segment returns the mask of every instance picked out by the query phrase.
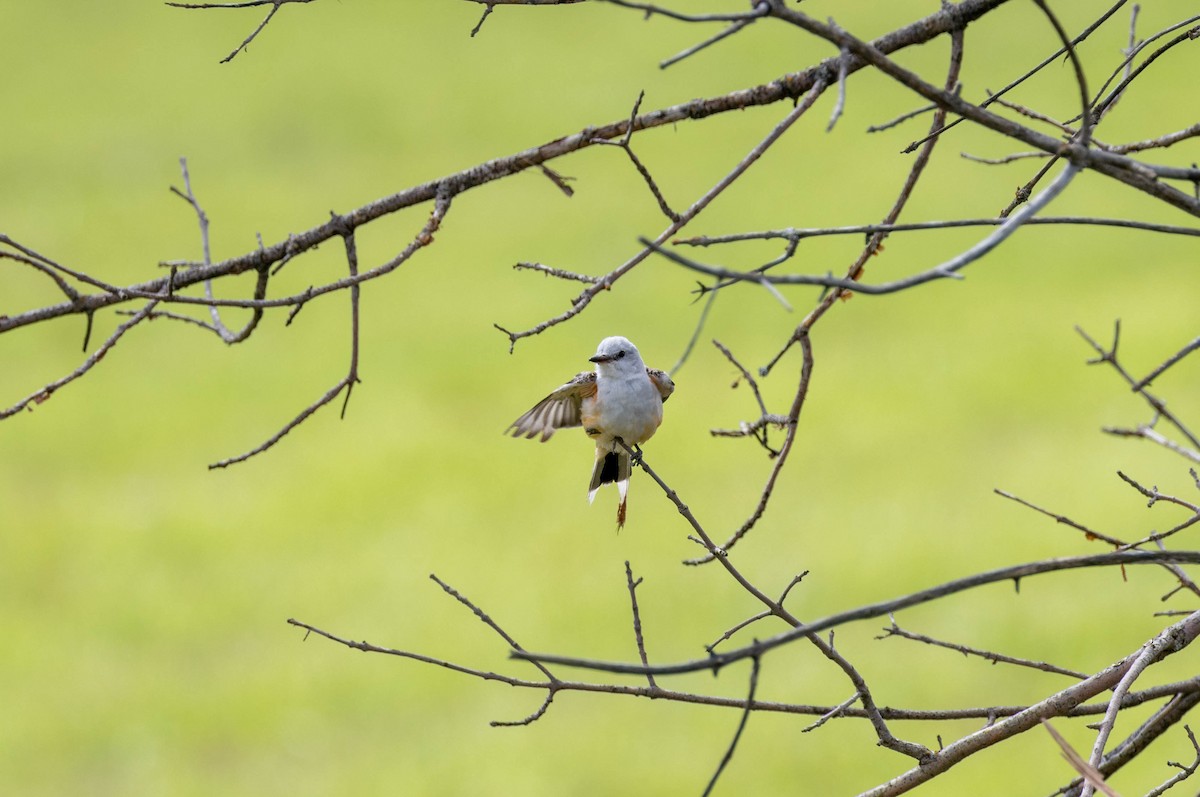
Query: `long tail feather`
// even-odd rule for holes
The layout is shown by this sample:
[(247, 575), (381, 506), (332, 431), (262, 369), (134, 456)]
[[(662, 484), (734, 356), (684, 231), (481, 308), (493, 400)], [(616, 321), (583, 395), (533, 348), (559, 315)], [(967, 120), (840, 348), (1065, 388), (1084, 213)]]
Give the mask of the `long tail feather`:
[(598, 451), (589, 487), (588, 499), (591, 503), (601, 485), (608, 483), (616, 483), (619, 492), (618, 521), (618, 531), (624, 525), (626, 514), (626, 505), (628, 489), (632, 468), (630, 456), (626, 451)]

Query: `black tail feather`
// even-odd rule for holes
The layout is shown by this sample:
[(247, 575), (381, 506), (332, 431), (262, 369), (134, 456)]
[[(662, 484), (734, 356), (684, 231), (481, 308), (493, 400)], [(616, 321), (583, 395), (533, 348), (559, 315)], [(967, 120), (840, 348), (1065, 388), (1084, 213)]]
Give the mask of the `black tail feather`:
[(619, 477), (619, 458), (617, 452), (610, 452), (605, 455), (599, 478), (599, 484), (611, 483), (617, 481)]

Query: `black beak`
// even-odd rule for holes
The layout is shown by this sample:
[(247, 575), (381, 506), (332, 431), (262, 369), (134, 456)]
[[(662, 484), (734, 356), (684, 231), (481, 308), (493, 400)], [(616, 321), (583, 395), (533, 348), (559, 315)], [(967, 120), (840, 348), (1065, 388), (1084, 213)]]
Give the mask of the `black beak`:
[(597, 354), (589, 358), (589, 361), (593, 363), (600, 363), (612, 361), (615, 358), (610, 355)]

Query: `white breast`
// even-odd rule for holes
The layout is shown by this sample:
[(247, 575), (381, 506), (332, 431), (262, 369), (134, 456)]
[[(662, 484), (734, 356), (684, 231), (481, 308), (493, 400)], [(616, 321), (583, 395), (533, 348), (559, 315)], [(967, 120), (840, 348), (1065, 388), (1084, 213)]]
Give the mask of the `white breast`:
[(599, 409), (597, 426), (601, 433), (596, 439), (598, 444), (611, 447), (613, 438), (619, 437), (628, 445), (638, 445), (649, 439), (657, 429), (662, 419), (662, 402), (660, 394), (643, 370), (641, 374), (602, 378), (597, 383), (597, 402)]

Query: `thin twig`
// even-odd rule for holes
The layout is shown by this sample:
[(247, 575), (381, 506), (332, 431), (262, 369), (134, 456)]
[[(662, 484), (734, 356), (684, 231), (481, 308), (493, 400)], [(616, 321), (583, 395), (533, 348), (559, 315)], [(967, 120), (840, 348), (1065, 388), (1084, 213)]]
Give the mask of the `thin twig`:
[[(709, 290), (695, 324), (692, 334), (676, 362), (669, 371), (670, 375), (675, 375), (687, 361), (694, 349), (705, 326), (719, 291)], [(705, 288), (701, 283), (701, 289)]]
[(1155, 379), (1168, 369), (1196, 350), (1200, 349), (1200, 337), (1197, 337), (1179, 351), (1154, 368), (1149, 374), (1136, 382), (1130, 387), (1133, 391), (1138, 392), (1144, 389)]
[(660, 62), (658, 67), (665, 69), (707, 48), (740, 31), (754, 22), (758, 17), (734, 20), (724, 29), (710, 37)]
[[(511, 331), (495, 325), (508, 336), (511, 350), (520, 339), (536, 335), (575, 317), (587, 307), (596, 295), (611, 288), (613, 283), (633, 269), (705, 209), (726, 189), (745, 173), (817, 100), (825, 88), (824, 80), (817, 78), (803, 100), (722, 178), (685, 210), (674, 218), (669, 226), (652, 241), (644, 242), (642, 248), (630, 258), (606, 275), (595, 285), (587, 289), (576, 298), (568, 310), (523, 331)], [(638, 117), (632, 124), (639, 124), (642, 117)]]
[(1195, 751), (1195, 757), (1190, 765), (1184, 765), (1171, 761), (1166, 762), (1180, 770), (1177, 774), (1146, 794), (1145, 797), (1158, 797), (1177, 784), (1194, 774), (1200, 766), (1200, 745), (1190, 727), (1184, 726), (1188, 737)]
[[(232, 331), (224, 324), (213, 292), (212, 279), (206, 279), (204, 283), (205, 298), (212, 321), (211, 325), (201, 325), (213, 330), (226, 344), (232, 345), (246, 340), (256, 328), (263, 315), (263, 307), (254, 307), (251, 311), (251, 317), (243, 328), (237, 332)], [(183, 192), (173, 186), (169, 189), (175, 194), (189, 203), (196, 215), (201, 239), (202, 259), (200, 266), (211, 266), (210, 222), (192, 188), (187, 158), (181, 157), (179, 161), (184, 184)], [(264, 265), (257, 268), (258, 278), (253, 295), (253, 300), (262, 301), (266, 295), (270, 270)], [(353, 286), (351, 290), (356, 291), (358, 286)]]
[[(645, 647), (639, 608), (636, 595), (636, 589), (642, 582), (641, 578), (634, 580), (630, 563), (626, 559), (625, 564), (626, 581), (631, 603), (635, 640), (640, 659), (644, 665), (648, 665), (648, 659)], [(657, 686), (653, 674), (647, 674), (646, 678), (650, 687), (654, 688)]]
[[(843, 48), (839, 59), (838, 76), (838, 89), (837, 98), (828, 123), (826, 127), (826, 133), (831, 132), (844, 111), (846, 96), (846, 86), (850, 56), (849, 51)], [(830, 25), (834, 20), (830, 19)]]
[(987, 165), (1003, 165), (1021, 160), (1037, 158), (1038, 159), (1049, 157), (1046, 152), (1034, 151), (1032, 152), (1022, 152), (1014, 153), (998, 158), (988, 158), (977, 156), (964, 152), (960, 153), (960, 157), (970, 161)]
[(632, 135), (635, 129), (638, 116), (638, 111), (644, 98), (644, 91), (639, 93), (630, 115), (625, 135), (619, 139), (615, 140), (597, 139), (594, 143), (600, 145), (610, 145), (619, 147), (624, 151), (640, 175), (665, 216), (673, 222), (680, 222), (680, 216), (670, 207), (661, 189), (653, 178), (648, 169), (633, 151), (631, 144)]
[[(727, 347), (715, 338), (712, 343), (740, 373), (740, 381), (744, 381), (750, 389), (760, 411), (759, 420), (749, 424), (740, 424), (738, 433), (721, 430), (711, 430), (710, 433), (715, 436), (749, 435), (755, 437), (762, 446), (773, 456), (777, 456), (779, 452), (769, 446), (767, 430), (770, 425), (785, 427), (788, 422), (788, 417), (769, 414), (757, 382), (746, 368), (741, 364)], [(739, 382), (735, 381), (734, 386)]]
[(165, 2), (169, 6), (188, 9), (243, 8), (258, 6), (270, 5), (271, 7), (266, 16), (259, 24), (244, 40), (240, 45), (219, 62), (228, 63), (241, 52), (247, 49), (249, 44), (255, 39), (271, 20), (277, 11), (284, 5), (290, 3), (304, 3), (313, 2), (313, 0), (245, 0), (241, 2), (221, 3), (201, 3)]
[[(888, 615), (901, 610), (989, 584), (1020, 580), (1047, 573), (1086, 568), (1159, 564), (1163, 562), (1174, 562), (1182, 564), (1200, 564), (1200, 551), (1168, 550), (1164, 551), (1126, 550), (1097, 554), (1041, 560), (982, 572), (897, 598), (838, 613), (819, 620), (806, 623), (746, 646), (699, 659), (647, 667), (640, 665), (542, 653), (521, 653), (513, 657), (535, 659), (548, 663), (600, 671), (643, 676), (648, 673), (663, 675), (718, 670), (734, 662), (757, 655), (817, 633), (849, 623)], [(1200, 631), (1200, 618), (1194, 618), (1194, 630)], [(723, 563), (729, 557), (719, 557)]]
[[(330, 403), (345, 390), (347, 395), (343, 405), (343, 414), (351, 391), (358, 380), (358, 295), (356, 291), (351, 291), (351, 361), (348, 373), (317, 399), (261, 444), (242, 454), (215, 462), (208, 466), (209, 470), (227, 467), (247, 460), (270, 449), (320, 408)], [(439, 228), (450, 206), (449, 196), (442, 196), (438, 201), (428, 220), (411, 242), (392, 260), (374, 270), (385, 268), (393, 269), (405, 262), (419, 250), (432, 243), (434, 234)], [(356, 286), (361, 275), (357, 271), (357, 257), (353, 242), (353, 226), (334, 213), (332, 221), (346, 238), (349, 268), (352, 273), (348, 278), (350, 286)]]
[(824, 714), (811, 724), (801, 729), (801, 733), (807, 733), (817, 729), (836, 717), (844, 715), (847, 709), (860, 699), (860, 695), (857, 692), (849, 698), (836, 706), (828, 712)]
[[(935, 231), (978, 226), (1002, 226), (1008, 219), (997, 217), (886, 224), (868, 224), (813, 228), (788, 228), (721, 235), (673, 239), (674, 244), (700, 247), (757, 240), (785, 239), (789, 242), (799, 242), (809, 238), (832, 236), (859, 235), (883, 232)], [(1161, 224), (1125, 219), (1071, 216), (1039, 216), (1025, 221), (1027, 226), (1052, 225), (1096, 226), (1138, 230), (1162, 234), (1200, 237), (1200, 228)]]
[[(868, 717), (864, 709), (853, 707), (786, 703), (683, 692), (657, 687), (565, 680), (535, 681), (477, 669), (417, 653), (350, 640), (295, 619), (289, 619), (287, 623), (356, 650), (405, 658), (451, 670), (465, 675), (520, 688), (561, 692), (575, 691), (628, 696), (726, 708), (818, 717), (828, 716), (861, 719)], [(1153, 723), (1154, 736), (1200, 701), (1200, 675), (1187, 680), (1159, 685), (1125, 695), (1123, 707), (1130, 708), (1166, 698), (1172, 698), (1168, 721), (1150, 720), (1143, 728)], [(882, 706), (879, 711), (887, 720), (935, 722), (963, 720), (993, 720), (1014, 716), (1031, 708), (1026, 705), (1000, 705), (983, 707), (920, 710)], [(1069, 708), (1060, 716), (1083, 717), (1102, 715), (1107, 709), (1107, 703), (1085, 703)], [(1140, 728), (1138, 734), (1115, 748), (1114, 756), (1137, 740), (1145, 738)], [(1156, 716), (1163, 716), (1165, 709), (1160, 709)]]
[(898, 626), (893, 617), (890, 627), (885, 628), (883, 634), (875, 639), (881, 639), (896, 636), (934, 646), (956, 651), (966, 656), (976, 656), (994, 663), (1005, 663), (1071, 677), (1082, 680), (1088, 677), (1086, 673), (1063, 668), (1049, 663), (1010, 656), (961, 644), (947, 642), (924, 635), (908, 631)]
[[(1044, 720), (1060, 716), (1076, 702), (1090, 698), (1116, 686), (1138, 656), (1140, 651), (1117, 662), (1093, 676), (1041, 701), (1025, 711), (968, 735), (940, 750), (933, 758), (879, 786), (862, 793), (859, 797), (881, 797), (914, 788), (948, 770), (976, 751), (998, 741), (1036, 726)], [(1159, 638), (1174, 638), (1175, 644), (1164, 644), (1157, 652), (1164, 658), (1179, 649), (1178, 645), (1190, 642), (1200, 630), (1200, 615), (1194, 615), (1167, 629)]]
[(1147, 391), (1144, 385), (1137, 387), (1141, 383), (1133, 378), (1118, 360), (1117, 353), (1120, 336), (1120, 322), (1118, 319), (1114, 324), (1113, 342), (1111, 348), (1105, 349), (1079, 326), (1075, 327), (1077, 333), (1089, 343), (1099, 356), (1088, 363), (1093, 364), (1108, 363), (1132, 388), (1139, 395), (1152, 407), (1158, 417), (1163, 418), (1183, 434), (1194, 450), (1200, 450), (1200, 441), (1165, 404), (1162, 400)]
[[(991, 93), (980, 105), (981, 108), (998, 101), (1003, 96), (1013, 89), (1034, 76), (1044, 68), (1053, 63), (1068, 50), (1064, 45), (1031, 69), (999, 90)], [(1076, 46), (1085, 40), (1124, 5), (1129, 0), (1119, 0), (1079, 34), (1071, 40), (1070, 45)], [(919, 140), (912, 142), (903, 152), (908, 153), (915, 151), (918, 147), (930, 139), (939, 136), (964, 121), (963, 117), (959, 118)]]
[[(506, 642), (513, 651), (520, 652), (524, 650), (516, 640), (505, 631), (485, 612), (461, 593), (439, 578), (434, 574), (430, 574), (429, 578), (437, 584), (445, 592), (471, 611), (478, 619), (491, 629)], [(553, 674), (543, 665), (536, 668), (551, 682), (557, 680)]]
[(913, 118), (920, 116), (935, 110), (938, 106), (935, 104), (927, 104), (911, 111), (905, 113), (887, 122), (876, 125), (869, 126), (866, 130), (867, 133), (875, 133), (885, 131)]
[(1059, 195), (1080, 170), (1069, 164), (1049, 187), (1011, 216), (1006, 223), (974, 246), (947, 261), (911, 276), (883, 283), (869, 284), (850, 279), (823, 275), (769, 275), (746, 273), (703, 264), (662, 248), (658, 244), (642, 239), (643, 243), (668, 259), (688, 269), (726, 280), (760, 283), (766, 281), (776, 285), (815, 285), (841, 289), (847, 292), (871, 295), (882, 295), (902, 291), (930, 282), (946, 279), (961, 279), (960, 271), (989, 253), (1010, 236), (1031, 216)]
[[(1140, 5), (1136, 2), (1131, 9), (1128, 40), (1128, 44), (1123, 53), (1126, 57), (1124, 77), (1126, 89), (1132, 77), (1133, 65), (1133, 57), (1137, 49), (1137, 37), (1136, 33), (1138, 16), (1140, 11)], [(1124, 88), (1103, 110), (1098, 116), (1098, 120), (1112, 111), (1116, 105), (1126, 92)]]
[(600, 279), (590, 276), (576, 273), (552, 267), (540, 263), (526, 262), (518, 262), (513, 265), (513, 270), (526, 270), (535, 271), (564, 280), (577, 281), (592, 285), (597, 284)]
[(0, 409), (0, 419), (12, 416), (35, 404), (41, 404), (48, 400), (59, 389), (83, 376), (99, 363), (127, 332), (142, 322), (150, 318), (158, 301), (150, 301), (127, 321), (118, 326), (111, 336), (75, 369), (66, 375), (45, 385), (8, 408)]
[(757, 689), (760, 666), (759, 658), (753, 658), (747, 697), (747, 709), (742, 713), (735, 733), (727, 749), (703, 793), (704, 797), (710, 795), (719, 777), (732, 759), (738, 743), (747, 724), (751, 713), (749, 706), (753, 702)]
[(1121, 547), (1126, 545), (1125, 541), (1107, 535), (1073, 520), (1067, 516), (1052, 512), (999, 488), (992, 490), (995, 494), (1013, 501), (1053, 519), (1057, 523), (1069, 526), (1082, 532), (1087, 539), (1098, 539), (1117, 547)]

